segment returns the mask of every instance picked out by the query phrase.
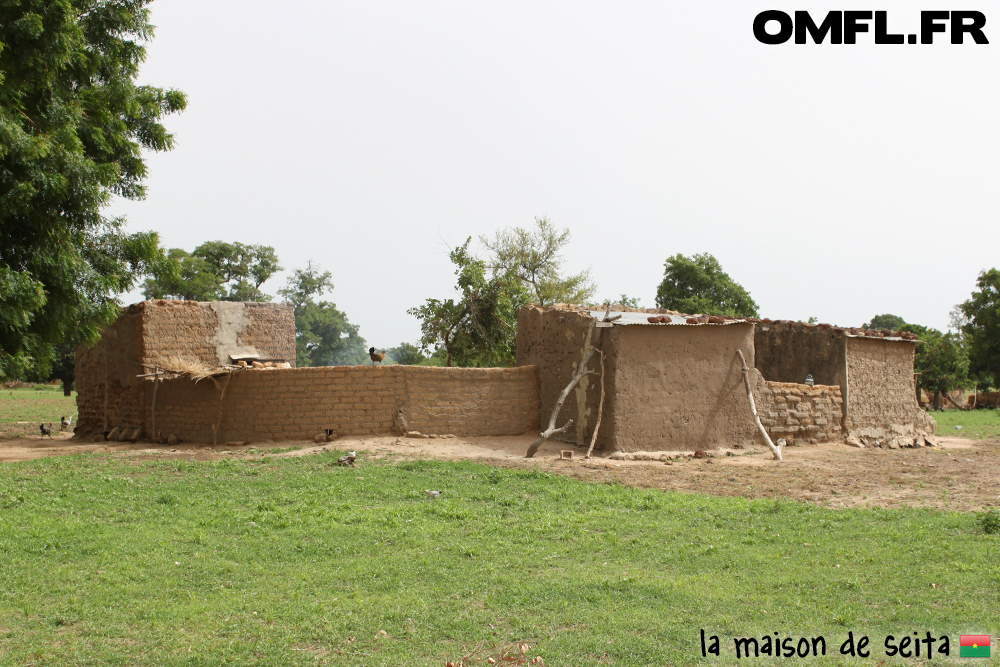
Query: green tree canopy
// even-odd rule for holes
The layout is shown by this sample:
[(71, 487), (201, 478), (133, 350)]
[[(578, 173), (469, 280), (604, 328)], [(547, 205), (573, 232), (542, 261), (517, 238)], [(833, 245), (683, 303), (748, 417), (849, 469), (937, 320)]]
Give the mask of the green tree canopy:
[(154, 268), (153, 276), (145, 281), (143, 292), (146, 299), (168, 298), (201, 301), (270, 301), (272, 297), (262, 292), (259, 287), (276, 272), (281, 270), (274, 248), (269, 246), (213, 241), (201, 244), (190, 253), (178, 248), (170, 249), (167, 254), (168, 260), (160, 263)]
[(325, 301), (315, 302), (316, 298), (333, 289), (331, 272), (321, 270), (319, 266), (310, 261), (304, 269), (295, 269), (287, 280), (286, 287), (279, 290), (279, 294), (294, 307), (296, 326), (296, 363), (298, 367), (314, 366), (354, 365), (363, 363), (368, 358), (365, 340), (359, 336), (359, 327), (350, 323), (344, 313), (337, 309), (335, 304)]
[(173, 147), (173, 138), (158, 121), (165, 115), (182, 110), (187, 102), (181, 92), (134, 84), (145, 53), (144, 43), (153, 37), (146, 0), (123, 2), (94, 2), (90, 0), (25, 0), (0, 2), (0, 374), (10, 375), (35, 362), (28, 358), (54, 354), (51, 345), (93, 341), (120, 311), (116, 295), (127, 291), (162, 258), (156, 233), (124, 233), (125, 219), (104, 217), (101, 212), (113, 195), (141, 200), (146, 172), (142, 149), (162, 151)]
[(387, 353), (396, 364), (405, 365), (417, 365), (429, 358), (421, 352), (420, 348), (412, 344), (403, 342), (397, 347), (388, 349)]
[(703, 314), (723, 316), (758, 317), (758, 307), (747, 291), (724, 272), (718, 260), (708, 252), (687, 257), (679, 253), (666, 260), (664, 278), (657, 290), (656, 303), (658, 308), (670, 309), (689, 314)]
[(862, 329), (883, 330), (890, 330), (897, 331), (907, 324), (902, 317), (890, 314), (875, 315), (869, 323), (862, 325)]
[(480, 242), (492, 253), (488, 267), (498, 275), (510, 273), (523, 282), (532, 292), (537, 303), (547, 306), (557, 303), (587, 303), (597, 291), (588, 269), (574, 275), (564, 276), (560, 274), (562, 263), (561, 251), (569, 243), (571, 236), (569, 229), (559, 231), (545, 218), (536, 218), (536, 228), (531, 230), (517, 227), (498, 231), (492, 240), (484, 236), (480, 237)]
[(531, 294), (512, 268), (497, 267), (491, 270), (485, 261), (475, 258), (469, 252), (470, 238), (450, 253), (451, 260), (456, 267), (458, 299), (427, 299), (424, 305), (411, 309), (407, 312), (420, 320), (422, 333), (421, 344), (426, 350), (439, 346), (445, 350), (445, 365), (486, 367), (511, 366), (514, 362), (517, 309), (531, 301)]
[(994, 268), (980, 273), (977, 282), (977, 290), (973, 291), (970, 298), (957, 307), (964, 317), (961, 330), (967, 343), (971, 372), (985, 383), (993, 387), (1000, 387), (1000, 271)]

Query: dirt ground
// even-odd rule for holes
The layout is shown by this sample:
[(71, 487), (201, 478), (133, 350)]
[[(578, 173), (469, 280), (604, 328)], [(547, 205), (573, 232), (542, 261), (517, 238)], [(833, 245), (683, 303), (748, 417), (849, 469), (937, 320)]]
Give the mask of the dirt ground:
[[(94, 443), (70, 439), (70, 433), (57, 433), (52, 440), (35, 436), (0, 441), (0, 463), (87, 452), (123, 458), (151, 457), (192, 460), (217, 460), (227, 458), (306, 456), (328, 450), (362, 452), (357, 465), (363, 465), (366, 457), (378, 458), (470, 460), (506, 468), (537, 468), (591, 482), (618, 482), (632, 486), (752, 498), (785, 497), (832, 507), (872, 506), (891, 507), (930, 507), (961, 511), (980, 511), (989, 507), (1000, 507), (1000, 441), (941, 438), (941, 447), (909, 449), (856, 449), (843, 444), (803, 445), (784, 449), (784, 463), (775, 462), (766, 450), (722, 452), (701, 460), (685, 456), (671, 461), (619, 461), (596, 455), (591, 460), (582, 459), (584, 451), (564, 443), (546, 442), (534, 459), (522, 458), (534, 436), (457, 438), (345, 437), (320, 445), (307, 441), (217, 447), (183, 444), (162, 446), (145, 443)], [(573, 459), (560, 459), (560, 450), (573, 450)]]

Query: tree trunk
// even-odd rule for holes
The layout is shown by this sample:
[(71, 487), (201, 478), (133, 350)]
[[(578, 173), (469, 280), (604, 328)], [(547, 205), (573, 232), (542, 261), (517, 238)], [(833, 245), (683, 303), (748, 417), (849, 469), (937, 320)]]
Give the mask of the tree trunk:
[(68, 397), (71, 396), (74, 380), (67, 380), (63, 379), (63, 386), (64, 396)]

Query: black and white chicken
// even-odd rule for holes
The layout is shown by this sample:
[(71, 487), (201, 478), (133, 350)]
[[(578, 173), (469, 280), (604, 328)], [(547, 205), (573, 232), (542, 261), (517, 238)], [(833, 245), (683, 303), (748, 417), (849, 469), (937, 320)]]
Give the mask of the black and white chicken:
[(346, 455), (339, 458), (337, 464), (346, 466), (347, 465), (353, 466), (355, 462), (356, 456), (356, 451), (351, 451)]
[(52, 440), (52, 423), (49, 423), (47, 427), (44, 423), (43, 423), (39, 425), (41, 437), (48, 436)]

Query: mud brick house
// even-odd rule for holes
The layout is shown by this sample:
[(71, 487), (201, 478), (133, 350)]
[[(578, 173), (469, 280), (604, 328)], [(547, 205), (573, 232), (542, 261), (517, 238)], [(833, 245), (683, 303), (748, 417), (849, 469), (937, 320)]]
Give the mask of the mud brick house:
[[(368, 435), (416, 430), (426, 434), (485, 435), (519, 434), (534, 428), (538, 421), (537, 371), (532, 367), (483, 369), (400, 366), (352, 366), (295, 368), (295, 320), (290, 304), (173, 301), (157, 300), (130, 305), (94, 346), (77, 350), (78, 435), (113, 432), (126, 433), (131, 438), (155, 439), (172, 434), (182, 441), (199, 443), (254, 442), (312, 438), (321, 433)], [(206, 373), (154, 375), (156, 369), (206, 369)], [(260, 368), (238, 366), (239, 362), (256, 362)]]
[[(525, 306), (518, 313), (517, 363), (539, 368), (540, 427), (544, 428), (559, 394), (569, 382), (592, 345), (604, 352), (605, 403), (596, 446), (607, 451), (665, 451), (747, 446), (760, 438), (752, 417), (737, 350), (741, 350), (751, 369), (750, 383), (762, 422), (772, 438), (793, 437), (800, 442), (840, 441), (856, 435), (904, 445), (933, 432), (933, 422), (916, 404), (913, 370), (913, 341), (901, 337), (867, 336), (859, 330), (799, 323), (701, 317), (701, 322), (673, 311), (616, 307), (605, 322), (605, 311), (561, 304), (552, 308)], [(600, 395), (600, 357), (593, 356), (588, 371), (564, 404), (558, 423), (572, 417), (574, 424), (563, 438), (581, 445), (589, 442), (595, 425)], [(814, 385), (805, 384), (806, 375), (813, 375)]]

